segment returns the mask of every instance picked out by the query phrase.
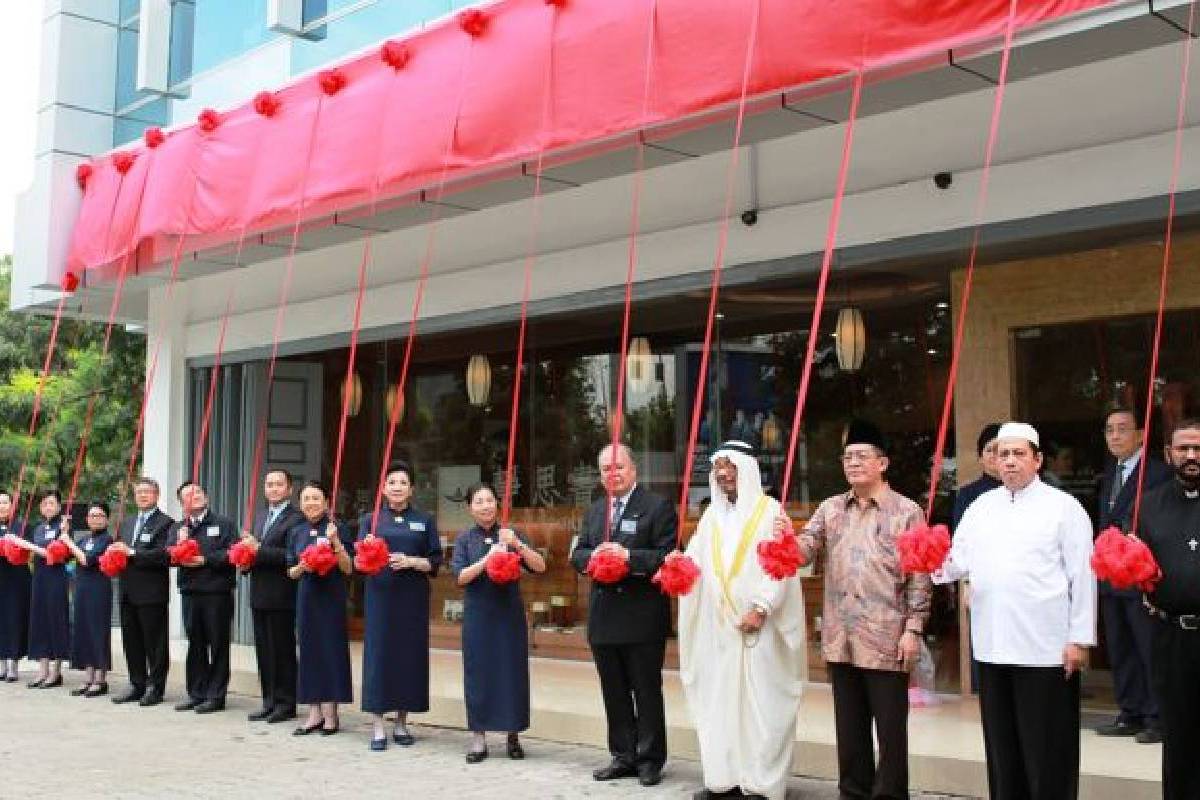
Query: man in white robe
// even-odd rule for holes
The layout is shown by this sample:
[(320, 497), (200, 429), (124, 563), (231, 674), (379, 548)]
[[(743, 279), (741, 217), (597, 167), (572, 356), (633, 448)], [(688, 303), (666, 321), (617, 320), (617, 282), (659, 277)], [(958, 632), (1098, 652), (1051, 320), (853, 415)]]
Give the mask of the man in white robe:
[(693, 798), (703, 800), (739, 789), (743, 796), (783, 800), (790, 773), (798, 708), (807, 665), (804, 608), (800, 580), (774, 581), (761, 570), (756, 553), (758, 543), (772, 536), (773, 522), (780, 513), (780, 504), (763, 493), (759, 466), (748, 444), (728, 441), (712, 454), (711, 500), (686, 551), (699, 566), (702, 574), (695, 588), (679, 602), (679, 635), (681, 678), (698, 733), (704, 786)]

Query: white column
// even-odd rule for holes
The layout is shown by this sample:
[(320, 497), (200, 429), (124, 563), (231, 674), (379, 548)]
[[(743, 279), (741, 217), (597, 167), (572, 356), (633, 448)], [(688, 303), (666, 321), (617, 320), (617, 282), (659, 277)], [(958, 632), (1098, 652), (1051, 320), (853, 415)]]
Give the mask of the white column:
[[(150, 290), (148, 297), (147, 354), (147, 381), (151, 380), (150, 369), (157, 348), (157, 362), (146, 403), (146, 414), (143, 447), (143, 473), (158, 480), (162, 488), (161, 508), (177, 520), (181, 512), (174, 490), (184, 478), (184, 441), (187, 423), (186, 394), (187, 384), (185, 319), (187, 315), (186, 293), (176, 291), (169, 308), (166, 301), (166, 287)], [(170, 630), (173, 637), (182, 637), (181, 613), (179, 607), (179, 595), (174, 586), (170, 596)]]

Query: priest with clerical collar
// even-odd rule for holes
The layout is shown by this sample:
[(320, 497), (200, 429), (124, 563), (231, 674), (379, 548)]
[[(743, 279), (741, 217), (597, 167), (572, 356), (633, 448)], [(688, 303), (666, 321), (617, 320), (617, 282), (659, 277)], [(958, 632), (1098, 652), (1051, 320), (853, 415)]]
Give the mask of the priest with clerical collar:
[(1176, 478), (1146, 493), (1139, 513), (1138, 535), (1146, 542), (1161, 571), (1161, 578), (1145, 598), (1153, 614), (1151, 684), (1157, 695), (1163, 736), (1163, 796), (1165, 800), (1195, 800), (1200, 794), (1200, 633), (1200, 419), (1180, 420), (1169, 439), (1168, 452)]
[[(895, 542), (901, 533), (925, 521), (920, 506), (891, 489), (887, 482), (888, 444), (882, 430), (867, 420), (854, 420), (847, 426), (841, 460), (849, 490), (824, 500), (798, 536), (802, 550), (810, 562), (822, 548), (826, 555), (822, 628), (822, 653), (828, 665), (834, 703), (840, 797), (867, 800), (904, 800), (908, 799), (908, 674), (918, 660), (924, 628), (930, 612), (931, 584), (927, 574), (904, 574)], [(874, 742), (879, 744), (876, 762)]]
[(784, 800), (791, 765), (800, 695), (806, 672), (806, 637), (802, 588), (798, 580), (775, 581), (763, 572), (756, 555), (758, 543), (773, 536), (773, 524), (780, 512), (780, 504), (762, 491), (760, 467), (750, 446), (737, 440), (723, 443), (711, 456), (711, 500), (686, 551), (700, 568), (701, 577), (693, 591), (679, 599), (680, 674), (698, 733), (704, 788), (693, 796), (701, 800), (740, 791), (738, 796)]
[(1027, 423), (1007, 422), (997, 435), (997, 456), (1003, 485), (980, 496), (967, 510), (959, 525), (948, 560), (933, 578), (938, 582), (969, 578), (972, 598), (971, 633), (975, 656), (980, 664), (979, 692), (990, 792), (993, 798), (1046, 797), (1067, 800), (1078, 796), (1080, 728), (1080, 674), (1096, 638), (1096, 582), (1091, 568), (1092, 530), (1090, 518), (1076, 499), (1038, 479), (1042, 459), (1038, 432)]

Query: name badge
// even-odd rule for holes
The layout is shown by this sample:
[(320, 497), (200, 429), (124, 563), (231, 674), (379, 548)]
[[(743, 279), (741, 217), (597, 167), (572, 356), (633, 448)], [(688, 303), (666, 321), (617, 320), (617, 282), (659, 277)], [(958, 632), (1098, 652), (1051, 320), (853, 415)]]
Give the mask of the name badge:
[(90, 541), (84, 545), (84, 550), (90, 552), (94, 549), (94, 542)]
[(421, 522), (414, 522), (409, 523), (410, 530), (417, 532), (426, 532), (426, 527), (425, 523)]
[(317, 544), (325, 545), (329, 545), (330, 541), (327, 537), (323, 536), (319, 536), (316, 540)]
[(206, 531), (206, 536), (214, 538), (220, 536), (220, 530), (219, 526), (209, 526)]
[(152, 534), (148, 533), (143, 533), (139, 535), (139, 540), (144, 543), (148, 543), (148, 542), (152, 541)]
[(317, 530), (313, 529), (312, 531), (311, 529), (309, 534), (310, 538), (314, 538), (318, 536), (319, 534)]
[(394, 519), (395, 523), (399, 524), (403, 524), (404, 522), (404, 517), (402, 516), (395, 516)]
[(620, 533), (636, 533), (637, 529), (637, 520), (622, 520), (620, 524)]
[(44, 536), (45, 541), (50, 541), (56, 538), (56, 533), (52, 530), (48, 529)]

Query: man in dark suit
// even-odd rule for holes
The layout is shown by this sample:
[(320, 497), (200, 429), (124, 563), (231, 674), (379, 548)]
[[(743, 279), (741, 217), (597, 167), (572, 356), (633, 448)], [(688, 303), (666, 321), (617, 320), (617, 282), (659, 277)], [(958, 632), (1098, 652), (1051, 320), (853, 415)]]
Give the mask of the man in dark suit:
[(193, 711), (204, 714), (223, 710), (230, 676), (231, 629), (234, 607), (235, 570), (228, 560), (228, 551), (239, 538), (233, 522), (210, 511), (205, 490), (198, 484), (187, 480), (177, 491), (184, 517), (176, 527), (172, 538), (176, 543), (190, 537), (198, 543), (201, 554), (180, 565), (178, 577), (188, 649), (185, 663), (187, 698), (175, 706), (176, 711)]
[(253, 525), (253, 535), (243, 536), (245, 542), (256, 551), (256, 559), (250, 570), (250, 603), (253, 617), (255, 648), (262, 694), (262, 708), (248, 715), (251, 721), (280, 722), (296, 718), (297, 655), (296, 650), (296, 582), (287, 576), (288, 532), (305, 518), (292, 502), (293, 478), (285, 469), (272, 469), (265, 474), (263, 492), (268, 508), (257, 515)]
[[(1141, 593), (1136, 590), (1118, 590), (1102, 580), (1099, 585), (1100, 605), (1119, 713), (1114, 722), (1097, 728), (1097, 733), (1103, 736), (1135, 736), (1138, 743), (1161, 743), (1157, 704), (1150, 682), (1151, 643), (1154, 623), (1143, 606)], [(1104, 431), (1107, 447), (1114, 460), (1107, 465), (1100, 484), (1098, 518), (1100, 531), (1112, 525), (1128, 531), (1137, 489), (1140, 460), (1146, 457), (1144, 487), (1148, 490), (1171, 479), (1173, 472), (1164, 463), (1145, 454), (1141, 415), (1133, 408), (1119, 407), (1110, 411), (1105, 419)]]
[(174, 520), (158, 509), (161, 488), (154, 478), (140, 477), (134, 486), (134, 498), (138, 513), (121, 521), (118, 538), (128, 557), (128, 566), (119, 578), (119, 607), (122, 641), (131, 687), (126, 693), (114, 697), (113, 702), (119, 704), (137, 702), (144, 708), (162, 703), (170, 660), (168, 645), (169, 621), (168, 611), (170, 584), (169, 577), (169, 559), (166, 550)]
[(678, 519), (672, 504), (637, 485), (637, 468), (627, 446), (605, 447), (599, 455), (599, 467), (607, 496), (594, 502), (585, 515), (580, 535), (571, 557), (575, 569), (584, 574), (594, 551), (610, 548), (628, 561), (628, 576), (613, 584), (591, 583), (588, 637), (601, 683), (608, 727), (608, 744), (613, 762), (592, 774), (597, 781), (636, 776), (644, 787), (659, 784), (666, 757), (666, 731), (662, 690), (662, 674), (666, 641), (670, 627), (670, 606), (668, 600), (650, 581), (668, 553), (676, 546)]

